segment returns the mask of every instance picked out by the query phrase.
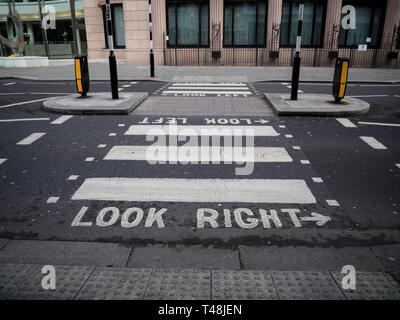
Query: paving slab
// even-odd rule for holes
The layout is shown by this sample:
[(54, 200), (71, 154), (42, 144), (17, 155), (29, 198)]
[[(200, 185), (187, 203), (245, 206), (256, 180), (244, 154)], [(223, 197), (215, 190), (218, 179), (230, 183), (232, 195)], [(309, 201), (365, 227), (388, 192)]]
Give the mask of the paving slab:
[(212, 300), (273, 300), (278, 299), (278, 296), (271, 275), (268, 271), (250, 270), (243, 270), (239, 271), (231, 270), (212, 270)]
[(239, 250), (242, 264), (244, 269), (288, 270), (309, 271), (334, 271), (341, 270), (344, 265), (353, 265), (357, 270), (370, 271), (368, 270), (380, 271), (385, 270), (383, 266), (368, 247), (323, 248), (315, 247), (287, 247), (269, 246), (265, 247), (243, 246), (239, 246)]
[(332, 274), (338, 284), (345, 295), (347, 299), (354, 300), (400, 300), (400, 286), (393, 278), (389, 273), (381, 272), (356, 272), (356, 289), (343, 289), (341, 283), (344, 275), (339, 272), (332, 272)]
[(38, 265), (24, 264), (0, 264), (0, 299), (6, 299), (11, 297), (11, 295), (21, 284), (26, 279), (35, 271), (40, 272)]
[(111, 93), (107, 92), (99, 92), (97, 93), (88, 93), (87, 97), (83, 98), (78, 94), (70, 95), (47, 100), (43, 102), (43, 108), (46, 110), (60, 113), (71, 114), (128, 114), (137, 107), (148, 97), (148, 93), (146, 92), (119, 93), (119, 99), (111, 99)]
[(299, 271), (272, 271), (271, 274), (280, 299), (285, 300), (343, 300), (345, 299), (343, 294), (329, 272)]
[(357, 98), (345, 97), (340, 104), (336, 104), (332, 95), (316, 94), (299, 94), (297, 100), (291, 100), (289, 94), (275, 93), (267, 93), (263, 95), (267, 101), (278, 115), (283, 116), (353, 116), (368, 113), (370, 107), (369, 103), (366, 102)]
[(128, 266), (133, 267), (146, 268), (150, 267), (157, 268), (185, 268), (208, 269), (219, 269), (223, 268), (240, 269), (240, 265), (238, 252), (233, 250), (214, 248), (212, 246), (206, 247), (199, 245), (186, 246), (182, 245), (171, 246), (161, 245), (150, 245), (146, 246), (133, 248), (128, 264)]
[(387, 245), (371, 247), (371, 249), (383, 265), (384, 266), (386, 271), (389, 271), (400, 272), (400, 244), (397, 244), (393, 245)]
[(30, 277), (23, 281), (23, 282), (11, 296), (12, 299), (25, 300), (72, 300), (78, 293), (81, 288), (87, 280), (94, 268), (95, 267), (83, 266), (61, 266), (55, 265), (56, 279), (56, 289), (43, 289), (42, 284), (42, 280), (45, 275), (41, 273), (41, 268), (37, 269)]
[(73, 242), (71, 241), (42, 241), (20, 240), (12, 240), (4, 249), (0, 251), (0, 262), (13, 263), (43, 264), (78, 265), (113, 266), (125, 266), (129, 256), (131, 249), (118, 244), (106, 243)]
[(211, 270), (177, 269), (155, 269), (152, 274), (149, 285), (146, 291), (145, 299), (154, 300), (207, 300), (211, 299)]
[(4, 248), (10, 241), (9, 239), (0, 239), (0, 250)]
[(101, 268), (96, 268), (77, 296), (77, 300), (135, 300), (144, 298), (146, 288), (148, 284), (152, 269), (146, 269), (116, 268), (99, 267)]

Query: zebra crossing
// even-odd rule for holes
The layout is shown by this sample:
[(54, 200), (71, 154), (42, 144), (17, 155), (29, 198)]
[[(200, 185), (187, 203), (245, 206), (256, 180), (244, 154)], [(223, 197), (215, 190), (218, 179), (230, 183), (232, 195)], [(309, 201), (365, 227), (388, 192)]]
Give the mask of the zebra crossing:
[[(76, 173), (76, 184), (67, 201), (74, 207), (75, 214), (71, 222), (70, 227), (101, 227), (120, 226), (109, 231), (116, 236), (146, 238), (146, 231), (154, 238), (160, 237), (183, 240), (193, 238), (195, 230), (203, 229), (218, 230), (222, 229), (235, 235), (234, 230), (240, 229), (249, 236), (256, 230), (258, 235), (262, 230), (300, 228), (329, 228), (346, 225), (348, 221), (337, 202), (328, 191), (322, 178), (314, 171), (301, 149), (292, 138), (288, 138), (288, 129), (277, 119), (271, 119), (264, 124), (250, 125), (221, 125), (211, 124), (208, 118), (195, 117), (184, 124), (177, 125), (171, 130), (171, 125), (161, 124), (141, 124), (142, 120), (139, 116), (135, 122), (118, 126), (114, 136), (104, 134), (109, 143), (97, 145), (93, 155), (96, 160), (88, 163), (93, 169)], [(251, 129), (255, 145), (235, 146), (232, 139), (231, 145), (225, 145), (228, 130), (239, 136), (239, 130), (246, 135), (239, 140), (246, 140)], [(219, 145), (204, 146), (200, 143), (206, 140), (224, 142)], [(245, 169), (247, 165), (251, 168), (245, 175), (238, 174), (237, 169)], [(251, 153), (253, 157), (246, 157), (245, 153)], [(154, 234), (155, 230), (167, 232)], [(196, 143), (187, 145), (194, 138)]]
[(174, 83), (168, 84), (156, 91), (155, 94), (160, 94), (161, 96), (182, 97), (210, 97), (233, 98), (248, 98), (260, 96), (260, 93), (256, 90), (252, 84), (244, 83), (222, 83), (200, 82), (183, 82), (179, 83)]

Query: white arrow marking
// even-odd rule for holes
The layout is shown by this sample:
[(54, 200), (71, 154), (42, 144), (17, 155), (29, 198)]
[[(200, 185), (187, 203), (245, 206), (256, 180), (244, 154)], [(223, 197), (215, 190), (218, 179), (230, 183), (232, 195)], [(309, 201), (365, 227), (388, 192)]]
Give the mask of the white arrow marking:
[(316, 225), (318, 226), (322, 226), (323, 225), (327, 222), (332, 220), (330, 217), (326, 216), (324, 216), (318, 213), (312, 212), (311, 215), (311, 217), (300, 217), (300, 220), (303, 221), (316, 221)]
[(253, 121), (256, 123), (257, 122), (263, 124), (268, 123), (268, 120), (267, 120), (262, 119), (258, 120)]

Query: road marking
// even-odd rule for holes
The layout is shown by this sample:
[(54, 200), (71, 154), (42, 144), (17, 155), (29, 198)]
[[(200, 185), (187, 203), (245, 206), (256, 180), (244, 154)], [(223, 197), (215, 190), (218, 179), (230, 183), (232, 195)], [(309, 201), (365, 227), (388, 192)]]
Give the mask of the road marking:
[(396, 165), (400, 170), (400, 164), (396, 164)]
[(31, 135), (18, 142), (17, 145), (29, 145), (33, 143), (35, 141), (39, 139), (47, 133), (32, 133)]
[(318, 177), (312, 177), (313, 182), (318, 183), (323, 183), (323, 182), (322, 178)]
[[(293, 86), (290, 85), (286, 86), (287, 88), (291, 89), (292, 87)], [(305, 93), (301, 90), (298, 90), (299, 93)]]
[(293, 135), (289, 134), (285, 135), (286, 138), (293, 138)]
[(69, 180), (77, 180), (79, 176), (80, 175), (71, 175), (66, 179)]
[(118, 124), (119, 127), (125, 127), (125, 124)]
[(3, 84), (3, 86), (7, 86), (17, 84), (14, 82), (9, 83)]
[(125, 84), (127, 85), (123, 85), (122, 87), (127, 88), (131, 86), (130, 84)]
[(86, 162), (90, 162), (94, 161), (94, 157), (87, 157), (85, 160)]
[(49, 197), (47, 201), (47, 203), (50, 203), (48, 204), (52, 203), (56, 203), (59, 199), (59, 197)]
[[(218, 147), (202, 147), (192, 146), (188, 147), (162, 146), (151, 147), (147, 146), (114, 146), (103, 159), (106, 160), (124, 160), (147, 161), (157, 161), (161, 160), (168, 161), (191, 162), (203, 162), (222, 161), (227, 162), (232, 161), (241, 162), (239, 161), (250, 162), (291, 162), (293, 161), (287, 152), (285, 148), (277, 147), (264, 147), (246, 148), (226, 147), (222, 146)], [(251, 154), (251, 161), (247, 160)]]
[(249, 132), (254, 132), (254, 136), (279, 136), (279, 133), (271, 126), (241, 126), (219, 125), (187, 125), (182, 126), (156, 125), (131, 125), (124, 135), (174, 135), (185, 136), (189, 136), (194, 134), (198, 136), (225, 136), (223, 135), (238, 136), (246, 135), (247, 130), (251, 130)]
[(53, 124), (62, 124), (73, 117), (72, 115), (65, 115), (61, 116), (52, 122), (50, 123)]
[(400, 127), (400, 124), (387, 123), (383, 123), (369, 122), (364, 122), (360, 121), (357, 123), (365, 125), (370, 125), (385, 126), (389, 126)]
[(235, 203), (239, 202), (252, 203), (288, 203), (305, 204), (316, 203), (316, 200), (304, 180), (278, 179), (274, 180), (270, 179), (181, 179), (137, 178), (89, 178), (82, 184), (72, 197), (72, 200), (98, 200), (121, 201), (159, 201), (182, 202), (230, 202)]
[[(174, 86), (174, 87), (170, 89), (178, 90), (222, 90), (220, 89), (227, 90), (239, 90), (244, 88), (229, 87), (223, 88), (222, 88), (218, 86), (214, 87), (205, 87), (197, 86), (199, 87), (181, 86)], [(168, 91), (163, 91), (166, 92)], [(202, 92), (204, 91), (200, 91)], [(211, 91), (213, 92), (215, 91)]]
[(286, 126), (284, 125), (279, 125), (279, 128), (286, 128)]
[(327, 204), (330, 206), (340, 206), (338, 202), (335, 200), (326, 200)]
[(347, 96), (350, 98), (355, 98), (370, 97), (387, 97), (390, 95), (353, 95), (351, 96)]
[(348, 119), (346, 118), (337, 118), (335, 119), (345, 127), (350, 128), (357, 128), (357, 126), (352, 122)]
[(22, 118), (18, 119), (1, 119), (0, 122), (14, 122), (31, 121), (47, 121), (51, 119), (49, 118)]
[(301, 164), (310, 164), (310, 161), (308, 160), (300, 160)]
[(7, 159), (5, 158), (0, 158), (0, 165), (4, 163)]
[(108, 137), (109, 136), (116, 136), (118, 134), (114, 133), (109, 133)]
[(39, 102), (47, 100), (59, 98), (59, 96), (55, 96), (57, 97), (46, 98), (33, 100), (21, 102), (14, 103), (6, 105), (0, 106), (0, 109), (15, 106), (29, 104), (37, 102)]
[(383, 150), (388, 148), (386, 147), (378, 141), (373, 137), (364, 136), (360, 136), (361, 139), (371, 147), (374, 149)]
[(163, 94), (227, 94), (246, 95), (250, 95), (253, 93), (250, 91), (203, 91), (197, 90), (199, 91), (191, 90), (193, 91), (184, 90), (180, 91), (172, 90), (167, 90), (163, 91)]
[(292, 148), (296, 150), (300, 150), (302, 148), (299, 146), (292, 146)]
[(104, 144), (100, 144), (96, 147), (100, 148), (104, 148), (108, 145)]
[(122, 88), (118, 88), (118, 91), (122, 91), (124, 89)]
[(285, 82), (280, 83), (283, 85), (289, 85), (289, 83)]
[(207, 87), (211, 86), (226, 87), (232, 86), (233, 87), (245, 87), (248, 85), (244, 83), (236, 83), (238, 84), (228, 83), (174, 83), (170, 86), (176, 87), (174, 86), (189, 86), (194, 87), (198, 86)]
[(130, 82), (131, 85), (136, 84), (138, 83), (136, 82)]
[(25, 95), (28, 93), (24, 92), (20, 92), (16, 93), (17, 92), (13, 92), (11, 93), (0, 93), (0, 95), (4, 96), (13, 95)]

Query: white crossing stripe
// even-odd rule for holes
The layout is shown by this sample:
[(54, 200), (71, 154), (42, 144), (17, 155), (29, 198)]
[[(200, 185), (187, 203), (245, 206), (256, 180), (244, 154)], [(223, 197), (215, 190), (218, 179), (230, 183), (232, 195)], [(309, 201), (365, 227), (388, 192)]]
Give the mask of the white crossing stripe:
[(18, 142), (17, 145), (29, 145), (33, 143), (35, 141), (39, 139), (47, 133), (32, 133), (31, 135)]
[(52, 203), (56, 203), (59, 199), (59, 197), (49, 197), (47, 201), (47, 203), (50, 203), (48, 204)]
[(250, 91), (211, 91), (193, 90), (189, 91), (185, 90), (180, 91), (176, 90), (167, 90), (163, 91), (163, 94), (227, 94), (246, 95), (250, 95), (253, 93)]
[(0, 122), (15, 122), (32, 121), (47, 121), (51, 119), (49, 118), (21, 118), (17, 119), (1, 119)]
[(183, 179), (138, 178), (88, 178), (72, 196), (72, 200), (92, 200), (115, 201), (147, 201), (190, 202), (227, 202), (264, 203), (305, 204), (316, 203), (316, 200), (304, 180), (280, 179)]
[(312, 177), (313, 182), (318, 183), (322, 183), (323, 182), (322, 178), (318, 177)]
[(242, 90), (245, 88), (230, 87), (226, 87), (222, 88), (218, 86), (213, 87), (209, 86), (207, 87), (203, 87), (197, 86), (199, 87), (181, 86), (174, 86), (174, 87), (170, 89), (177, 90), (202, 90), (200, 89), (209, 90), (222, 90), (220, 89), (227, 90)]
[(370, 125), (385, 126), (389, 126), (400, 127), (400, 124), (387, 123), (383, 123), (369, 122), (364, 122), (360, 121), (358, 122), (359, 124)]
[(338, 202), (335, 200), (326, 200), (327, 204), (330, 206), (340, 206)]
[(247, 87), (247, 84), (243, 83), (173, 83), (172, 86), (203, 86), (201, 87), (205, 86), (205, 87), (209, 86), (228, 87), (230, 86), (235, 87)]
[(6, 161), (8, 159), (4, 158), (0, 158), (0, 165)]
[(346, 118), (337, 118), (335, 119), (345, 127), (350, 128), (357, 128), (357, 126), (352, 122), (348, 119)]
[(228, 162), (232, 161), (241, 162), (292, 162), (292, 159), (285, 148), (277, 147), (260, 147), (250, 148), (226, 147), (222, 146), (218, 147), (202, 147), (192, 146), (188, 147), (154, 146), (114, 146), (104, 158), (104, 160), (125, 160), (148, 161), (158, 161), (162, 160), (166, 161), (193, 162), (204, 162), (221, 161)]
[[(148, 135), (152, 136), (157, 135), (170, 135), (189, 136), (194, 134), (198, 136), (222, 136), (226, 135), (235, 136), (245, 136), (249, 132), (254, 132), (254, 136), (279, 136), (279, 133), (271, 126), (237, 126), (223, 125), (219, 126), (195, 125), (174, 126), (164, 125), (131, 125), (124, 135)], [(254, 130), (252, 131), (246, 131), (248, 130)]]
[(378, 141), (373, 137), (364, 136), (360, 136), (361, 139), (371, 147), (374, 149), (383, 150), (388, 148), (383, 145), (383, 144)]
[(62, 124), (73, 117), (72, 115), (65, 115), (61, 116), (52, 122), (50, 123), (53, 124)]

